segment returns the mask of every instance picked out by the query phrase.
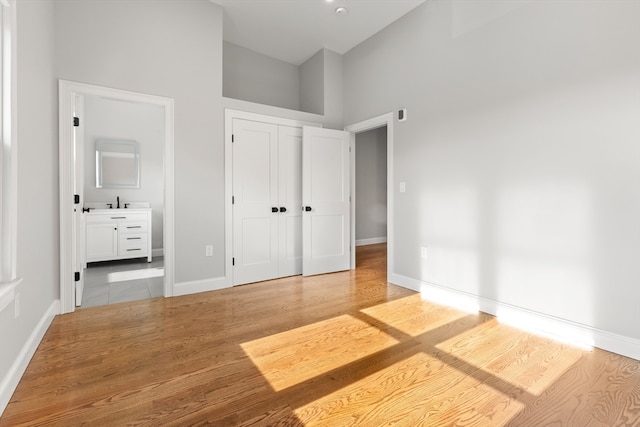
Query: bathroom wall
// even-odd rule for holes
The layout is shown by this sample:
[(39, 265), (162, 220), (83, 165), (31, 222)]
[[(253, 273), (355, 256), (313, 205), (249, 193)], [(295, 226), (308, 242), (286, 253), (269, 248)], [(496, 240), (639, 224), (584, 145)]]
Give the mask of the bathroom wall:
[[(93, 96), (86, 96), (84, 102), (84, 202), (113, 202), (115, 207), (116, 197), (120, 197), (121, 208), (127, 202), (150, 202), (152, 209), (152, 246), (156, 255), (163, 249), (163, 242), (164, 174), (163, 170), (164, 152), (164, 110), (161, 106), (120, 101)], [(140, 146), (140, 188), (136, 189), (96, 188), (96, 140), (113, 140), (136, 141)]]

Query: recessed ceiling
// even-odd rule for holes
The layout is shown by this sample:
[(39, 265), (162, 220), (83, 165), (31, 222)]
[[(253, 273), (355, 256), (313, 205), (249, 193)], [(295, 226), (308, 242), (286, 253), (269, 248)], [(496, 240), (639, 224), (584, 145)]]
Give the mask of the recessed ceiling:
[[(315, 0), (210, 0), (224, 8), (224, 40), (295, 65), (300, 65), (319, 50), (325, 48), (343, 54), (379, 31), (424, 2), (424, 0)], [(339, 15), (335, 12), (338, 7), (345, 7), (349, 13)]]

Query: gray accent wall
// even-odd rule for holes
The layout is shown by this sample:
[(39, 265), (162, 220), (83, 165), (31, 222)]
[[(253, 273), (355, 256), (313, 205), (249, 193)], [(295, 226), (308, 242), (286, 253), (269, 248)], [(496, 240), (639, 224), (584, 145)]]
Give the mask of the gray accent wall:
[(53, 2), (36, 2), (17, 1), (17, 65), (17, 129), (13, 130), (17, 138), (17, 276), (23, 279), (16, 290), (20, 297), (20, 315), (14, 319), (14, 303), (7, 306), (0, 314), (0, 390), (5, 398), (7, 393), (12, 391), (9, 382), (19, 371), (19, 354), (29, 341), (38, 346), (38, 324), (56, 313), (55, 301), (59, 299), (59, 228), (57, 112), (57, 85), (54, 78), (53, 13)]
[[(640, 108), (640, 3), (631, 1), (477, 2), (429, 1), (347, 53), (344, 58), (345, 123), (353, 123), (406, 107), (409, 120), (394, 124), (394, 250), (395, 274), (559, 318), (622, 337), (640, 338), (638, 306), (640, 299)], [(398, 192), (399, 182), (406, 182), (406, 193)], [(421, 258), (421, 247), (426, 247), (426, 258)]]
[(356, 134), (356, 169), (355, 173), (356, 185), (355, 201), (356, 205), (356, 242), (371, 239), (386, 239), (387, 234), (387, 126)]
[[(206, 0), (179, 1), (171, 0), (150, 2), (142, 1), (108, 1), (56, 0), (55, 5), (55, 26), (56, 78), (169, 97), (175, 99), (175, 278), (177, 283), (212, 279), (224, 276), (224, 172), (222, 82), (222, 8)], [(213, 257), (205, 257), (205, 245), (213, 245)]]
[(323, 115), (325, 107), (324, 102), (324, 48), (315, 54), (299, 66), (300, 80), (300, 110), (306, 112)]
[(299, 67), (228, 42), (223, 42), (223, 96), (253, 102), (284, 108), (296, 110), (300, 110), (300, 78)]

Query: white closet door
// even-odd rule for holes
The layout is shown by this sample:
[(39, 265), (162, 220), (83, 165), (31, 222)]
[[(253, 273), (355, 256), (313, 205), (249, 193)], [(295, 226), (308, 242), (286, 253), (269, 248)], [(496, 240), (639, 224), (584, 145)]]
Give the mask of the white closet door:
[(233, 119), (234, 140), (233, 145), (233, 188), (234, 202), (233, 207), (234, 285), (266, 280), (278, 277), (279, 260), (278, 245), (278, 230), (279, 212), (273, 212), (274, 208), (278, 209), (278, 126), (274, 125), (238, 119)]
[(303, 132), (303, 275), (312, 275), (350, 269), (350, 199), (349, 148), (350, 136), (348, 132), (318, 128), (304, 127)]
[(280, 254), (279, 269), (279, 276), (282, 277), (301, 274), (302, 270), (302, 145), (302, 129), (285, 126), (279, 126), (279, 206), (280, 210), (279, 217), (279, 250)]

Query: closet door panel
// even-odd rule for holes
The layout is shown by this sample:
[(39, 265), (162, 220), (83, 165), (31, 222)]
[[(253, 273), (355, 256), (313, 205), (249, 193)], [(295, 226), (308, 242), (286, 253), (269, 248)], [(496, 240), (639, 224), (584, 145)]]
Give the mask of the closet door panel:
[(279, 125), (279, 202), (279, 207), (285, 209), (279, 213), (279, 250), (280, 254), (279, 273), (280, 277), (301, 274), (302, 270), (302, 147), (302, 129)]
[(273, 212), (273, 208), (278, 207), (278, 129), (276, 125), (262, 123), (238, 119), (234, 119), (233, 124), (234, 141), (232, 145), (233, 151), (233, 190), (234, 202), (233, 206), (234, 284), (241, 284), (271, 279), (278, 276), (278, 228), (279, 212)]
[(303, 127), (303, 275), (320, 274), (350, 269), (350, 162), (349, 151), (350, 133), (342, 131)]

